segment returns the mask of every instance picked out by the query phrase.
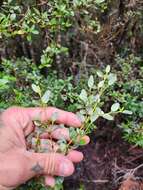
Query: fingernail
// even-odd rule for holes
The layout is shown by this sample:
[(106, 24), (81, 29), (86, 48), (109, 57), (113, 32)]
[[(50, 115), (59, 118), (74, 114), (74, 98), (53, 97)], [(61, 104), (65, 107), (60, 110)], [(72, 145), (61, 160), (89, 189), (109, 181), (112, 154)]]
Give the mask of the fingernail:
[(65, 176), (69, 174), (69, 168), (67, 163), (61, 163), (59, 167), (59, 172), (61, 176)]

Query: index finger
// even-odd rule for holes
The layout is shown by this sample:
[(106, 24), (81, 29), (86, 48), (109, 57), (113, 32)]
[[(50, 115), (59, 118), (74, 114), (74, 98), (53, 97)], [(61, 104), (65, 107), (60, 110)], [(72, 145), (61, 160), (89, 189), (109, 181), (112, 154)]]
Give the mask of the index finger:
[(60, 109), (52, 107), (48, 107), (40, 108), (42, 107), (37, 107), (35, 108), (25, 108), (25, 110), (33, 121), (36, 120), (40, 120), (41, 122), (45, 122), (52, 119), (53, 114), (56, 113), (57, 113), (57, 115), (56, 122), (62, 124), (64, 124), (68, 126), (79, 127), (81, 126), (81, 123), (77, 116), (74, 113), (70, 112), (64, 111)]

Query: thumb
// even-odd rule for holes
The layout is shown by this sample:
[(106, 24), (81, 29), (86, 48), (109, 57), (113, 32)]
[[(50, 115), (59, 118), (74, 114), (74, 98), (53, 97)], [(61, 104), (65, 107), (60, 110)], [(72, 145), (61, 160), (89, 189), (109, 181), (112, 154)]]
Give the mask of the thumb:
[(28, 152), (31, 161), (30, 162), (30, 177), (35, 177), (33, 176), (41, 174), (46, 175), (57, 176), (61, 176), (66, 177), (72, 175), (74, 171), (74, 166), (72, 162), (65, 156), (61, 154), (57, 153), (34, 153)]

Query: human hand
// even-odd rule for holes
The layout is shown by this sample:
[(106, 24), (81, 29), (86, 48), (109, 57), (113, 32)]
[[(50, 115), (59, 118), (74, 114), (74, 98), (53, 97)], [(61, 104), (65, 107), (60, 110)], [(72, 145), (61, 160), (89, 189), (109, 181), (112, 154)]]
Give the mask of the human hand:
[[(70, 112), (63, 111), (56, 108), (51, 107), (45, 108), (28, 108), (12, 107), (3, 112), (1, 116), (0, 123), (0, 186), (1, 184), (0, 190), (8, 190), (13, 189), (19, 185), (26, 182), (26, 181), (35, 176), (43, 175), (45, 178), (45, 184), (53, 187), (55, 183), (54, 176), (62, 176), (66, 177), (74, 173), (74, 167), (73, 163), (80, 162), (83, 158), (83, 153), (76, 151), (70, 151), (67, 156), (57, 153), (37, 153), (28, 151), (26, 142), (26, 138), (30, 133), (34, 131), (35, 125), (34, 127), (33, 121), (38, 120), (42, 122), (47, 121), (51, 118), (52, 114), (56, 112), (58, 113), (58, 118), (56, 122), (64, 124), (68, 126), (79, 127), (81, 124), (76, 115)], [(69, 138), (68, 128), (65, 132), (65, 129), (56, 129), (52, 134), (54, 138), (59, 139), (62, 133), (68, 140)], [(88, 144), (89, 140), (89, 137), (85, 136), (85, 140)]]

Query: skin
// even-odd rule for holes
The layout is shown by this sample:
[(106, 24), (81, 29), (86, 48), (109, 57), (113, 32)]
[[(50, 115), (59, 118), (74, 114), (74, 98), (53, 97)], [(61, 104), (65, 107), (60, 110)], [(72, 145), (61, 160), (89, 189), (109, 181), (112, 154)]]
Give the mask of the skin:
[[(74, 163), (80, 162), (83, 158), (83, 153), (76, 151), (70, 151), (67, 156), (57, 153), (35, 153), (33, 149), (33, 151), (27, 151), (26, 138), (30, 133), (34, 131), (35, 127), (33, 123), (34, 120), (39, 120), (43, 122), (48, 121), (51, 117), (53, 113), (57, 112), (58, 116), (57, 123), (65, 124), (67, 126), (80, 127), (81, 123), (80, 122), (75, 114), (51, 107), (45, 108), (31, 108), (11, 107), (2, 113), (0, 120), (0, 186), (0, 190), (6, 190), (13, 189), (21, 184), (25, 183), (28, 180), (38, 175), (43, 175), (45, 178), (45, 184), (49, 186), (55, 186), (55, 181), (54, 176), (62, 176), (66, 177), (71, 175), (74, 171)], [(68, 129), (55, 129), (52, 133), (53, 138), (58, 139), (63, 136), (70, 141)], [(41, 138), (43, 138), (43, 142), (49, 137), (45, 132)], [(89, 137), (85, 136), (84, 138), (88, 144), (89, 141)]]

